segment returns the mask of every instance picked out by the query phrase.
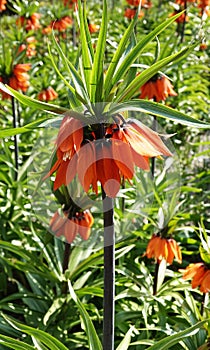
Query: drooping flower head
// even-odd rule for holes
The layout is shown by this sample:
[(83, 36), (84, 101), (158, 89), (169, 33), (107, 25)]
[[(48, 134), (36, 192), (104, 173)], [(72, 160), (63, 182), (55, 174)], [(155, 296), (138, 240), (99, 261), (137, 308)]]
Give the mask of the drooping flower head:
[(167, 263), (172, 264), (174, 259), (175, 258), (179, 264), (180, 263), (182, 262), (182, 256), (181, 251), (179, 246), (175, 240), (171, 238), (166, 238), (159, 236), (161, 235), (154, 234), (150, 240), (147, 246), (145, 256), (150, 259), (150, 258), (154, 258), (159, 264), (163, 259), (165, 259)]
[(77, 211), (73, 213), (72, 214), (70, 210), (63, 210), (63, 215), (60, 215), (58, 211), (57, 211), (51, 219), (50, 224), (50, 228), (53, 233), (58, 237), (59, 237), (63, 236), (68, 243), (72, 243), (75, 238), (77, 234), (79, 234), (83, 240), (87, 240), (89, 238), (92, 225), (93, 225), (94, 220), (92, 215), (88, 209), (84, 211)]
[(41, 16), (39, 13), (34, 13), (29, 16), (30, 17), (20, 16), (16, 21), (17, 26), (22, 27), (23, 27), (27, 30), (25, 31), (35, 30), (33, 31), (40, 29), (41, 27), (39, 20)]
[(6, 10), (6, 6), (7, 0), (0, 0), (0, 12), (2, 12)]
[(139, 97), (139, 98), (144, 99), (146, 98), (155, 100), (157, 102), (164, 101), (169, 96), (177, 96), (177, 94), (173, 89), (173, 87), (169, 80), (165, 76), (158, 74), (157, 74), (147, 82), (141, 87), (141, 93)]
[(192, 279), (191, 284), (193, 289), (198, 287), (202, 293), (206, 293), (210, 292), (210, 270), (205, 263), (201, 262), (198, 263), (194, 263), (190, 264), (185, 268), (187, 269), (182, 269), (178, 270), (183, 274), (183, 279)]
[[(97, 195), (98, 191), (98, 182), (101, 183), (108, 197), (115, 197), (120, 189), (122, 178), (130, 180), (134, 177), (134, 165), (145, 170), (149, 170), (149, 158), (154, 157), (158, 157), (162, 155), (171, 156), (171, 154), (160, 138), (158, 134), (136, 120), (125, 120), (119, 116), (115, 117), (115, 122), (101, 125), (84, 126), (82, 122), (67, 115), (62, 121), (56, 141), (56, 161), (48, 173), (45, 178), (55, 173), (54, 190), (57, 190), (60, 186), (69, 184), (77, 174), (81, 184), (86, 192), (91, 188)], [(102, 126), (104, 137), (102, 138), (98, 131)]]
[[(29, 86), (29, 74), (27, 73), (31, 68), (31, 64), (16, 64), (13, 68), (12, 73), (8, 76), (4, 76), (0, 77), (0, 81), (4, 83), (9, 85), (11, 87), (16, 90), (20, 90), (24, 92), (26, 92)], [(1, 91), (3, 99), (10, 98), (12, 97), (8, 94), (2, 91)]]
[(21, 44), (18, 49), (18, 53), (24, 51), (25, 49), (26, 53), (26, 56), (30, 58), (31, 57), (37, 56), (36, 55), (36, 42), (37, 42), (34, 36), (27, 38), (25, 43)]
[(50, 101), (55, 100), (58, 96), (58, 95), (54, 89), (50, 86), (48, 88), (41, 91), (38, 95), (38, 99), (42, 101)]
[[(128, 18), (129, 19), (133, 19), (136, 14), (136, 9), (134, 8), (126, 8), (124, 13), (124, 17)], [(144, 16), (144, 12), (142, 11), (140, 11), (138, 15), (138, 18), (142, 18)]]

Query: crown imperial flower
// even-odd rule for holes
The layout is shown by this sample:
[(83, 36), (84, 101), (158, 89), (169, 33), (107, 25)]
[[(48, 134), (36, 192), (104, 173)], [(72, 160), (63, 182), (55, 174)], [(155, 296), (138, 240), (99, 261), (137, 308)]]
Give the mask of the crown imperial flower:
[(155, 258), (159, 264), (163, 259), (165, 259), (167, 263), (172, 264), (175, 257), (179, 264), (180, 263), (182, 262), (182, 257), (180, 248), (175, 240), (171, 238), (164, 238), (154, 234), (150, 240), (147, 246), (145, 256), (150, 259), (151, 258)]
[(149, 170), (149, 157), (158, 157), (162, 155), (168, 156), (172, 155), (168, 149), (164, 144), (157, 133), (136, 120), (129, 120), (125, 122), (119, 116), (116, 123), (104, 125), (105, 137), (102, 139), (96, 136), (93, 130), (91, 132), (89, 126), (84, 126), (82, 122), (66, 115), (63, 120), (60, 127), (56, 142), (56, 161), (44, 179), (50, 176), (55, 172), (56, 174), (54, 185), (54, 190), (57, 190), (60, 186), (69, 184), (77, 173), (81, 184), (86, 192), (91, 188), (96, 194), (98, 193), (97, 182), (101, 183), (106, 193), (110, 197), (115, 197), (119, 191), (122, 177), (129, 180), (133, 179), (135, 165), (144, 170)]
[(81, 211), (83, 212), (77, 211), (76, 213), (72, 214), (71, 214), (69, 210), (64, 210), (63, 212), (63, 216), (60, 215), (58, 211), (57, 211), (51, 219), (50, 224), (50, 228), (51, 230), (57, 237), (64, 236), (66, 240), (68, 243), (72, 243), (78, 233), (82, 238), (84, 240), (88, 239), (90, 235), (90, 231), (94, 221), (93, 217), (89, 210)]
[(210, 290), (210, 269), (202, 262), (198, 263), (194, 263), (190, 264), (185, 268), (187, 269), (182, 269), (178, 270), (183, 274), (183, 279), (192, 279), (191, 284), (193, 289), (194, 288), (199, 287), (200, 291), (204, 293), (208, 293)]

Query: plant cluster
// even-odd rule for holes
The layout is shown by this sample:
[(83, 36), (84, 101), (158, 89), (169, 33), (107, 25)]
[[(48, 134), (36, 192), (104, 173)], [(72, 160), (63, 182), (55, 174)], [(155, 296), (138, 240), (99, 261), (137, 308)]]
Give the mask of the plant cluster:
[(0, 258), (0, 349), (36, 349), (47, 350), (85, 349), (100, 350), (107, 332), (102, 326), (107, 309), (103, 278), (107, 273), (107, 258), (103, 243), (109, 239), (110, 226), (115, 236), (115, 255), (111, 273), (115, 270), (115, 313), (114, 346), (116, 350), (134, 349), (139, 350), (206, 350), (210, 344), (209, 302), (210, 280), (210, 233), (209, 109), (209, 1), (122, 0), (97, 3), (93, 1), (62, 0), (56, 1), (0, 0), (0, 146), (0, 205), (1, 209)]

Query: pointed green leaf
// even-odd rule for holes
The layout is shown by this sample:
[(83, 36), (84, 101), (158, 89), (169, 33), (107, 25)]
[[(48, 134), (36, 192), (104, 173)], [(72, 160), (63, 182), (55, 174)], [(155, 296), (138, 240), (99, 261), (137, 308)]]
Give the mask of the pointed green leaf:
[(75, 293), (70, 281), (68, 281), (69, 291), (72, 298), (77, 305), (84, 323), (88, 339), (89, 347), (90, 350), (102, 350), (102, 345), (98, 337), (97, 333), (91, 320), (88, 314), (83, 305)]
[(167, 337), (155, 343), (157, 344), (151, 346), (146, 350), (167, 350), (172, 346), (176, 344), (184, 338), (187, 337), (191, 336), (195, 334), (200, 330), (204, 323), (205, 323), (209, 320), (207, 320), (199, 322), (185, 330)]
[(126, 350), (128, 349), (131, 342), (131, 338), (133, 330), (134, 327), (131, 327), (126, 334), (124, 338), (120, 344), (118, 346), (116, 350)]
[(42, 110), (43, 110), (50, 113), (58, 115), (63, 114), (67, 111), (68, 111), (68, 109), (51, 104), (45, 102), (39, 101), (28, 96), (22, 94), (7, 85), (0, 83), (0, 89), (7, 93), (16, 98), (23, 104), (35, 109)]
[(110, 63), (106, 73), (104, 85), (104, 89), (106, 94), (105, 96), (105, 100), (113, 86), (112, 79), (120, 60), (125, 50), (126, 45), (127, 45), (130, 40), (132, 34), (138, 18), (138, 16), (136, 15), (129, 25), (120, 41), (120, 42), (116, 50)]
[(44, 117), (39, 119), (34, 122), (28, 124), (22, 127), (13, 128), (1, 129), (0, 130), (0, 138), (10, 137), (15, 135), (24, 133), (33, 131), (33, 130), (37, 128), (45, 121), (49, 119), (48, 117)]
[(34, 350), (34, 347), (24, 342), (18, 340), (11, 337), (10, 337), (0, 334), (0, 344), (4, 345), (12, 349), (17, 350)]
[(55, 63), (51, 53), (50, 46), (51, 45), (48, 45), (48, 49), (50, 54), (51, 60), (56, 71), (63, 80), (70, 90), (73, 95), (75, 96), (75, 102), (77, 107), (79, 103), (76, 103), (76, 98), (78, 98), (84, 105), (89, 104), (89, 99), (86, 90), (86, 88), (81, 77), (77, 71), (74, 66), (67, 58), (63, 52), (60, 46), (55, 38), (54, 33), (52, 37), (53, 38), (53, 42), (58, 52), (60, 57), (61, 57), (67, 72), (68, 72), (70, 77), (72, 78), (72, 83), (73, 81), (74, 89), (63, 76), (60, 72)]
[[(164, 22), (162, 23), (158, 26), (151, 32), (142, 39), (125, 58), (120, 65), (116, 71), (116, 68), (119, 62), (120, 56), (122, 54), (125, 43), (124, 40), (128, 40), (129, 36), (129, 31), (126, 31), (122, 39), (121, 40), (118, 50), (117, 50), (115, 55), (113, 58), (113, 68), (110, 67), (109, 78), (110, 82), (108, 84), (108, 77), (106, 80), (106, 87), (107, 93), (109, 93), (113, 87), (125, 74), (130, 68), (130, 67), (140, 55), (141, 53), (151, 41), (165, 29), (183, 13), (183, 11), (178, 14), (168, 19)], [(115, 71), (115, 73), (112, 79), (112, 76)]]
[(85, 6), (85, 1), (82, 6), (81, 0), (78, 0), (78, 20), (80, 32), (80, 38), (82, 54), (82, 58), (84, 73), (86, 84), (89, 93), (89, 91), (91, 71), (92, 70), (93, 50), (91, 50), (89, 45), (91, 45), (91, 39), (88, 28), (86, 13)]
[(44, 344), (48, 346), (51, 350), (67, 350), (69, 349), (65, 346), (57, 339), (51, 335), (41, 330), (30, 327), (23, 324), (5, 315), (3, 315), (3, 316), (8, 323), (13, 327), (16, 329), (29, 335), (32, 336), (40, 341)]
[(205, 123), (195, 119), (180, 112), (176, 110), (166, 106), (159, 103), (154, 102), (141, 99), (133, 99), (133, 100), (122, 103), (121, 103), (114, 105), (110, 108), (110, 112), (111, 114), (118, 113), (125, 111), (137, 111), (157, 116), (163, 118), (168, 119), (181, 124), (193, 127), (204, 128), (210, 128), (210, 124)]
[(101, 102), (103, 88), (103, 84), (104, 68), (103, 66), (105, 49), (106, 47), (107, 25), (107, 4), (106, 0), (104, 0), (103, 3), (103, 13), (101, 25), (97, 44), (92, 71), (91, 76), (91, 91), (90, 89), (91, 102)]
[(137, 93), (139, 88), (144, 84), (157, 73), (157, 72), (170, 63), (178, 60), (191, 52), (190, 51), (198, 44), (187, 47), (178, 52), (163, 59), (159, 61), (158, 61), (150, 67), (146, 69), (137, 76), (136, 77), (129, 85), (120, 96), (117, 96), (117, 101), (121, 102), (122, 101), (128, 100), (133, 97)]

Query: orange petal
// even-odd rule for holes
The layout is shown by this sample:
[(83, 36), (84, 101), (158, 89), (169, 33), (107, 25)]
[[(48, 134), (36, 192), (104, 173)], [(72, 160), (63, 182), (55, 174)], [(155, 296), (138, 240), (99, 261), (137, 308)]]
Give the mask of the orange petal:
[(60, 186), (68, 184), (67, 183), (67, 171), (69, 168), (70, 160), (68, 159), (65, 161), (63, 160), (60, 165), (57, 172), (53, 188), (55, 192)]
[(107, 196), (112, 197), (110, 198), (115, 198), (120, 189), (120, 176), (118, 167), (113, 158), (112, 150), (110, 141), (103, 141), (98, 144), (96, 149), (97, 153), (96, 155), (97, 163), (96, 162), (97, 175), (98, 179), (101, 183), (105, 192), (106, 192)]
[[(58, 135), (56, 142), (58, 147), (60, 147), (60, 145), (64, 143), (67, 138), (70, 143), (70, 148), (72, 148), (74, 144), (73, 135), (75, 131), (77, 135), (77, 131), (83, 127), (82, 123), (80, 121), (73, 118), (69, 116), (65, 116), (61, 123)], [(76, 136), (76, 139), (78, 139), (78, 136)], [(68, 149), (66, 149), (64, 150), (67, 151)], [(80, 134), (81, 136), (81, 132), (80, 130)]]
[(50, 227), (53, 232), (55, 232), (61, 228), (64, 224), (65, 223), (65, 219), (59, 215), (58, 210), (51, 219), (50, 222)]
[(76, 175), (77, 171), (77, 165), (78, 157), (76, 152), (72, 157), (68, 163), (66, 171), (66, 180), (65, 184), (67, 184), (68, 185), (73, 179)]
[(156, 242), (159, 238), (155, 235), (153, 235), (149, 242), (147, 246), (145, 256), (146, 254), (147, 258), (153, 258), (154, 256), (154, 248), (156, 244)]
[(77, 170), (79, 179), (81, 184), (86, 192), (88, 192), (90, 186), (92, 183), (94, 188), (97, 182), (96, 171), (96, 153), (95, 148), (93, 142), (88, 142), (88, 143), (82, 146), (78, 152), (78, 159)]
[(200, 290), (201, 292), (206, 293), (210, 292), (210, 270), (207, 270), (205, 274), (201, 283)]
[(131, 179), (133, 178), (134, 170), (134, 166), (133, 159), (131, 151), (131, 149), (128, 143), (123, 142), (120, 140), (113, 139), (112, 142), (112, 148), (114, 160), (123, 175), (126, 179)]
[(132, 126), (138, 133), (138, 134), (142, 135), (143, 138), (152, 145), (152, 146), (159, 154), (160, 155), (172, 156), (172, 154), (169, 150), (165, 145), (159, 136), (158, 133), (152, 130), (137, 120), (131, 120), (127, 122), (129, 123), (128, 124), (132, 125)]
[(64, 229), (64, 233), (63, 233), (66, 239), (66, 240), (68, 243), (72, 243), (76, 236), (77, 232), (76, 225), (73, 219), (67, 219), (65, 225)]
[(200, 266), (196, 271), (196, 273), (192, 279), (191, 285), (192, 283), (192, 288), (196, 288), (197, 287), (202, 283), (206, 270), (204, 266)]
[(150, 169), (150, 167), (149, 158), (145, 156), (143, 156), (139, 154), (132, 148), (131, 147), (131, 151), (134, 163), (136, 166), (144, 170), (149, 171)]
[(179, 269), (180, 272), (183, 273), (183, 277), (181, 278), (185, 279), (189, 279), (192, 278), (196, 275), (197, 271), (199, 268), (203, 268), (204, 264), (202, 263), (191, 263), (193, 264), (189, 264), (186, 268), (187, 269)]

